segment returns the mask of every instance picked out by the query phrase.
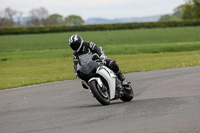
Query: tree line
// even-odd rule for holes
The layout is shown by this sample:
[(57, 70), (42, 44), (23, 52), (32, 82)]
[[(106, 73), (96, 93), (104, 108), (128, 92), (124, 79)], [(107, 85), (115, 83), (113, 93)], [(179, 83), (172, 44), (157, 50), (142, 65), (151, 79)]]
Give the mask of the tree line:
[[(29, 16), (25, 18), (27, 19), (25, 20), (22, 19), (24, 18), (23, 15), (24, 13), (20, 11), (15, 10), (8, 7), (1, 11), (0, 12), (0, 27), (5, 27), (24, 26), (46, 26), (65, 25), (80, 25), (84, 24), (84, 21), (80, 16), (76, 15), (72, 15), (65, 17), (59, 14), (53, 14), (49, 15), (48, 10), (42, 7), (37, 9), (33, 9), (29, 11)], [(25, 23), (20, 23), (23, 21)]]
[(186, 0), (186, 3), (182, 5), (181, 5), (174, 9), (174, 11), (172, 15), (168, 14), (162, 16), (159, 20), (160, 21), (171, 21), (184, 20), (199, 19), (200, 19), (200, 0)]

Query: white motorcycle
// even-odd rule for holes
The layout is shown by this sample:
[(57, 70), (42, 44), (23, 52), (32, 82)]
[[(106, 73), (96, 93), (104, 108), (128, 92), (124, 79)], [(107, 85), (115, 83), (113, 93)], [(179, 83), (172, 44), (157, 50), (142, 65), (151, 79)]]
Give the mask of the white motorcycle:
[(77, 71), (79, 78), (80, 78), (84, 81), (82, 81), (83, 85), (84, 86), (89, 89), (90, 89), (96, 99), (103, 105), (109, 105), (111, 100), (115, 100), (120, 99), (125, 102), (128, 102), (132, 100), (134, 96), (133, 89), (132, 91), (131, 83), (124, 85), (122, 85), (122, 83), (117, 77), (115, 73), (107, 67), (99, 60), (93, 61), (94, 60), (89, 60), (88, 62), (83, 65), (80, 66)]

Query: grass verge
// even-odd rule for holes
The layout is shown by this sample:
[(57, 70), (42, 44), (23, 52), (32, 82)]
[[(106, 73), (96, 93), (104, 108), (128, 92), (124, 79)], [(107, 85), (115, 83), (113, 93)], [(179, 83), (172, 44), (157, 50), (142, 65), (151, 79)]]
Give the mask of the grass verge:
[[(63, 58), (37, 59), (24, 60), (2, 61), (0, 63), (0, 89), (5, 89), (10, 88), (30, 85), (51, 82), (64, 80), (75, 79), (74, 73), (72, 69), (73, 62), (71, 57)], [(200, 65), (200, 51), (192, 51), (188, 52), (183, 52), (165, 53), (143, 54), (121, 55), (113, 55), (107, 56), (115, 60), (118, 62), (121, 69), (123, 73), (135, 72), (140, 71), (156, 70), (161, 69), (174, 68)]]

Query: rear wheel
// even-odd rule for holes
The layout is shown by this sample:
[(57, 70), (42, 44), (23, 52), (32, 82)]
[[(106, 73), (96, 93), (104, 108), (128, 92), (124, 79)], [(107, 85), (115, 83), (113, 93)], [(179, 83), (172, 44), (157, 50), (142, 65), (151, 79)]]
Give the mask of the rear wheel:
[(124, 93), (123, 97), (120, 98), (122, 101), (127, 102), (131, 101), (133, 99), (134, 95), (133, 90), (130, 84), (129, 86), (125, 87), (123, 91)]
[(109, 91), (107, 87), (106, 86), (100, 87), (100, 85), (96, 82), (98, 81), (94, 80), (90, 82), (89, 85), (92, 92), (95, 98), (103, 105), (108, 105), (110, 104), (110, 100)]

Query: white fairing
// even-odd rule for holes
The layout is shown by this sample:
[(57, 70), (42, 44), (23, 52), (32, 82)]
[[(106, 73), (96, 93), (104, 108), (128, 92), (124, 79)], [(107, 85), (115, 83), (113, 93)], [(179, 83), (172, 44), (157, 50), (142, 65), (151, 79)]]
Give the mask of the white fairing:
[(111, 100), (115, 98), (116, 85), (115, 81), (116, 83), (116, 76), (113, 71), (108, 68), (105, 66), (101, 66), (100, 68), (99, 66), (96, 72), (97, 73), (103, 77), (105, 78), (108, 83), (110, 92), (110, 98)]

